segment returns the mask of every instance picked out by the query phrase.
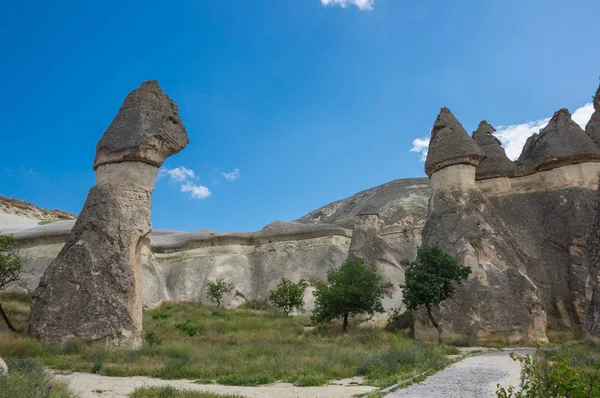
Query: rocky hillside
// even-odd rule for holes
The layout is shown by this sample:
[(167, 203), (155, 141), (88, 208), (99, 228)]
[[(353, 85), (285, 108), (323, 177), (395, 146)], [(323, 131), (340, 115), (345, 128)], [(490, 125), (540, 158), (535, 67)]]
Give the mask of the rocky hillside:
[(56, 209), (52, 210), (44, 209), (25, 201), (0, 196), (0, 213), (11, 215), (18, 216), (41, 221), (72, 220), (77, 217), (75, 214)]
[(300, 218), (296, 222), (312, 224), (326, 223), (352, 229), (354, 222), (354, 218), (364, 207), (371, 205), (375, 207), (386, 225), (403, 224), (408, 219), (425, 219), (427, 214), (428, 200), (431, 193), (431, 186), (428, 178), (410, 178), (406, 179), (398, 179), (358, 193), (350, 197), (326, 205)]

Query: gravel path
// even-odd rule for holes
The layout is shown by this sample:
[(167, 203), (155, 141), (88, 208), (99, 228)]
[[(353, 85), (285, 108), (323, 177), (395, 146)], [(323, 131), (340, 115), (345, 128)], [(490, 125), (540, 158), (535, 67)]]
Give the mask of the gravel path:
[(390, 398), (408, 397), (413, 398), (474, 398), (495, 397), (496, 386), (498, 383), (505, 387), (510, 385), (518, 386), (520, 378), (520, 364), (510, 359), (509, 353), (513, 352), (523, 355), (535, 352), (531, 349), (495, 351), (467, 358), (450, 366), (422, 382), (386, 395)]
[(345, 398), (360, 394), (365, 394), (376, 389), (374, 387), (364, 386), (338, 385), (332, 385), (321, 387), (296, 387), (288, 383), (277, 383), (265, 386), (255, 387), (243, 387), (216, 385), (203, 385), (194, 383), (190, 380), (166, 380), (143, 377), (111, 377), (85, 373), (72, 373), (67, 375), (55, 374), (56, 378), (68, 382), (72, 390), (82, 398), (127, 398), (137, 387), (170, 386), (180, 389), (203, 391), (224, 394), (239, 394), (247, 398)]

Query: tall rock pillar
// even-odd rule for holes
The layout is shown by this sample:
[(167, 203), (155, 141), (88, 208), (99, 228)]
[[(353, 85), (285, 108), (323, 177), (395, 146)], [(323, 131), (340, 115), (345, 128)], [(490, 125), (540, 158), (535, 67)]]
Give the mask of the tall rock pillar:
[[(487, 196), (477, 188), (475, 180), (477, 167), (486, 158), (481, 149), (447, 108), (443, 108), (437, 118), (433, 127), (425, 168), (432, 181), (434, 191), (430, 199), (430, 207), (423, 233), (423, 245), (436, 245), (455, 257), (458, 261), (471, 268), (472, 272), (467, 282), (460, 286), (454, 298), (443, 303), (437, 311), (436, 318), (440, 319), (447, 338), (468, 336), (479, 340), (546, 341), (546, 321), (544, 309), (536, 286), (527, 275), (526, 257), (516, 246), (514, 237), (504, 224)], [(425, 313), (417, 313), (415, 321), (415, 335), (435, 339), (436, 331), (430, 324)]]
[(151, 230), (151, 198), (158, 169), (166, 158), (182, 150), (189, 141), (175, 104), (161, 89), (157, 81), (147, 81), (127, 96), (117, 115), (98, 143), (94, 167), (96, 171), (96, 185), (89, 192), (83, 208), (62, 250), (46, 271), (34, 294), (30, 322), (30, 332), (45, 342), (61, 342), (74, 338), (90, 342), (103, 342), (109, 345), (135, 347), (141, 345), (142, 317), (142, 273), (141, 262), (142, 248)]

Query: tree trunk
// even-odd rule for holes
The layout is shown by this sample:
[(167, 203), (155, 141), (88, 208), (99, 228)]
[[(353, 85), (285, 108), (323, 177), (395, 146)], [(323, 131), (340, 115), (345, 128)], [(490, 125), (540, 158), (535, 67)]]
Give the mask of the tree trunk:
[(441, 324), (437, 323), (432, 314), (431, 307), (430, 305), (426, 305), (428, 316), (431, 322), (438, 332), (438, 341), (439, 345), (443, 345), (443, 337), (442, 339), (443, 330)]
[(345, 315), (344, 313), (343, 324), (343, 332), (346, 332), (348, 327), (348, 313), (346, 313)]
[(8, 318), (3, 309), (1, 303), (0, 305), (0, 313), (2, 317), (6, 323), (8, 327), (12, 332), (16, 332), (16, 330), (11, 323)]
[(217, 308), (221, 307), (220, 306), (220, 301), (221, 300), (217, 299)]

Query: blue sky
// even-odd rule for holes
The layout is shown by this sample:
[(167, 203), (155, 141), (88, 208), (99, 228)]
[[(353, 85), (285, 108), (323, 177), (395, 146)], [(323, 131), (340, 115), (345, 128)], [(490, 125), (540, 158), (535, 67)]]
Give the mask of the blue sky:
[[(127, 93), (143, 81), (156, 78), (178, 105), (191, 142), (185, 150), (164, 162), (166, 170), (192, 170), (183, 177), (164, 171), (155, 188), (152, 218), (155, 229), (254, 231), (275, 220), (292, 220), (330, 202), (397, 178), (425, 176), (418, 154), (409, 152), (415, 138), (426, 137), (441, 106), (448, 106), (470, 132), (482, 118), (496, 125), (516, 125), (549, 117), (562, 106), (574, 111), (589, 102), (600, 76), (597, 26), (600, 4), (597, 0), (565, 1), (443, 1), (363, 0), (345, 1), (305, 0), (222, 0), (164, 1), (149, 0), (120, 2), (38, 1), (5, 2), (0, 13), (0, 93), (0, 194), (30, 201), (40, 206), (78, 212), (95, 180), (92, 166), (96, 143), (115, 115)], [(223, 174), (239, 171), (228, 180)]]

